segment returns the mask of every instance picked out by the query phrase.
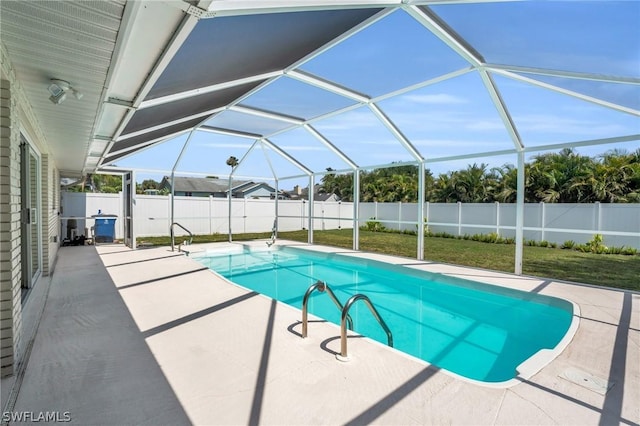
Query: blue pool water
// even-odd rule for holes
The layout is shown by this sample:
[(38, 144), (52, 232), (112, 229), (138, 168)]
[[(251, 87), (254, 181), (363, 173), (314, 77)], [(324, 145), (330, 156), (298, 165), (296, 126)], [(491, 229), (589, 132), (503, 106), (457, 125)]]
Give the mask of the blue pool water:
[[(301, 309), (303, 295), (309, 286), (319, 280), (326, 281), (343, 304), (354, 294), (363, 293), (370, 298), (393, 333), (394, 347), (437, 366), (468, 378), (485, 382), (503, 382), (515, 377), (519, 365), (542, 349), (553, 349), (567, 333), (572, 320), (573, 304), (564, 300), (425, 272), (375, 261), (330, 254), (319, 253), (288, 247), (275, 247), (268, 251), (245, 251), (231, 254), (213, 253), (193, 257), (198, 261), (235, 283)], [(386, 335), (364, 304), (357, 303), (350, 310), (356, 332), (386, 344)], [(340, 312), (325, 293), (314, 292), (309, 301), (309, 312), (339, 325)]]

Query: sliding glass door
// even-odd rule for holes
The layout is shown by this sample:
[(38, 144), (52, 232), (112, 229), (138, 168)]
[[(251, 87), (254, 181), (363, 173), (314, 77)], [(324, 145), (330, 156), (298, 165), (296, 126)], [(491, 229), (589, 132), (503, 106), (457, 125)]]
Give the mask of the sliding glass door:
[(21, 226), (22, 278), (22, 288), (26, 290), (32, 287), (41, 273), (42, 267), (42, 232), (40, 220), (41, 214), (41, 201), (40, 154), (21, 136)]

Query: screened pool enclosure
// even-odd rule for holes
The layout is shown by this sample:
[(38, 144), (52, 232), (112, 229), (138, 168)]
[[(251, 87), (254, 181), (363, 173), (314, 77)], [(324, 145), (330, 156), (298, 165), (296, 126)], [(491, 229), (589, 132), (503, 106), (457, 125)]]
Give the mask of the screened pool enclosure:
[[(184, 2), (173, 2), (185, 15), (131, 104), (109, 97), (105, 107), (121, 111), (122, 119), (111, 137), (96, 141), (95, 168), (100, 171), (134, 170), (138, 178), (170, 176), (216, 177), (227, 180), (269, 181), (277, 193), (296, 185), (313, 189), (328, 173), (353, 175), (353, 247), (359, 249), (359, 220), (360, 174), (364, 171), (405, 165), (417, 168), (417, 259), (423, 258), (425, 210), (425, 170), (437, 175), (475, 162), (497, 166), (508, 163), (517, 167), (516, 250), (515, 273), (522, 272), (524, 189), (524, 164), (533, 155), (570, 147), (592, 156), (613, 149), (636, 150), (640, 145), (640, 3), (623, 1), (520, 2), (500, 1), (286, 1), (258, 2), (234, 0), (203, 2), (197, 6)], [(308, 239), (313, 242), (314, 203), (307, 203)], [(225, 163), (230, 156), (238, 157), (234, 168)], [(273, 199), (277, 227), (279, 196)], [(168, 7), (151, 4), (150, 8)]]

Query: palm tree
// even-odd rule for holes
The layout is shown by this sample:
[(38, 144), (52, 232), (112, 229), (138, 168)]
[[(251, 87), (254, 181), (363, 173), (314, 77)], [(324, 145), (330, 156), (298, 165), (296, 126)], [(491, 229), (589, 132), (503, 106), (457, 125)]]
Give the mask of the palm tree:
[(226, 164), (232, 168), (232, 170), (237, 166), (239, 162), (237, 158), (235, 156), (231, 156), (226, 160)]

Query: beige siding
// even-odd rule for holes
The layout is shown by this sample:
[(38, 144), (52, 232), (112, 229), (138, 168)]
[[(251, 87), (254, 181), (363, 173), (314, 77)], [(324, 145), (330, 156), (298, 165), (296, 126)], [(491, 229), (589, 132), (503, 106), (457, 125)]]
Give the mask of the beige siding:
[(23, 342), (21, 288), (21, 244), (30, 244), (21, 238), (20, 215), (21, 192), (20, 187), (20, 133), (23, 128), (28, 131), (31, 142), (35, 144), (41, 154), (41, 176), (42, 196), (39, 220), (41, 224), (43, 245), (42, 271), (44, 275), (52, 273), (59, 244), (59, 226), (58, 211), (60, 206), (59, 195), (59, 173), (50, 157), (44, 135), (9, 62), (4, 46), (0, 43), (0, 377), (13, 374), (21, 356), (21, 346)]
[(3, 78), (0, 82), (0, 104), (1, 108), (0, 127), (0, 179), (2, 183), (0, 189), (0, 263), (1, 267), (0, 316), (0, 376), (13, 375), (15, 362), (18, 357), (18, 350), (20, 342), (21, 308), (20, 295), (21, 291), (20, 206), (20, 158), (19, 143), (20, 137), (19, 122), (15, 97), (13, 95), (13, 84)]
[(50, 159), (50, 155), (42, 155), (41, 162), (42, 211), (42, 215), (41, 219), (43, 240), (43, 275), (47, 276), (51, 274), (55, 265), (55, 261), (60, 240), (60, 222), (58, 214), (60, 206), (59, 191), (59, 173)]

